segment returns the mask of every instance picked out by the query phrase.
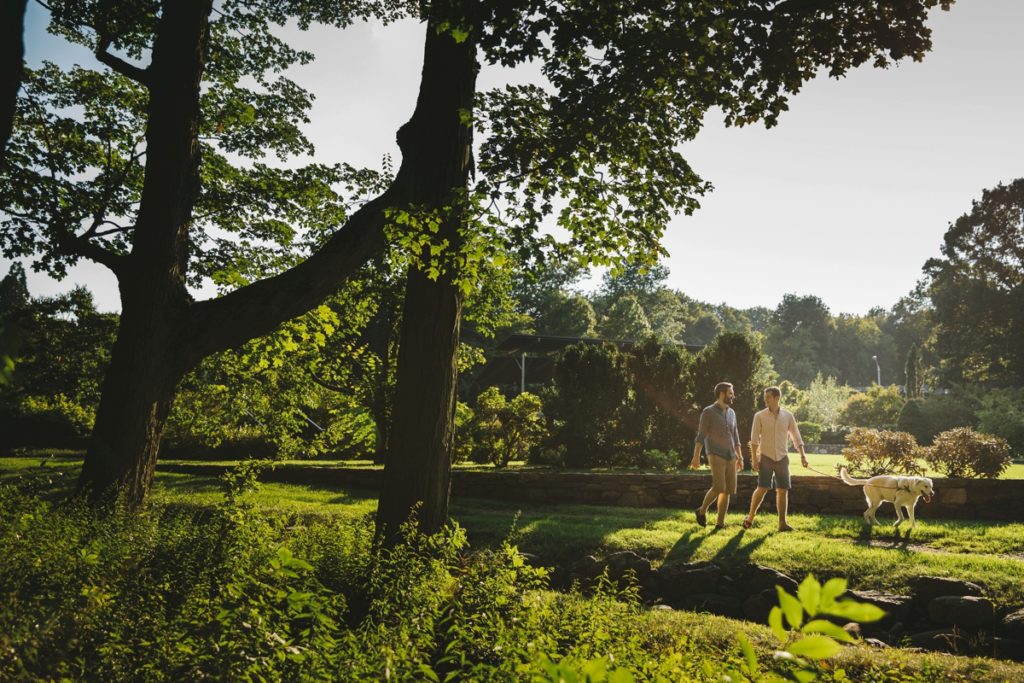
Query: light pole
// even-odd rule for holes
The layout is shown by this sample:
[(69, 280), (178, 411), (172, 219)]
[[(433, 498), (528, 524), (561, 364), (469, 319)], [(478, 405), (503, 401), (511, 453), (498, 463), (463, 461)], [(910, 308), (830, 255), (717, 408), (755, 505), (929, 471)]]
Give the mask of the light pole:
[(878, 386), (881, 386), (881, 376), (880, 367), (877, 355), (873, 355), (872, 358), (876, 365), (877, 381)]

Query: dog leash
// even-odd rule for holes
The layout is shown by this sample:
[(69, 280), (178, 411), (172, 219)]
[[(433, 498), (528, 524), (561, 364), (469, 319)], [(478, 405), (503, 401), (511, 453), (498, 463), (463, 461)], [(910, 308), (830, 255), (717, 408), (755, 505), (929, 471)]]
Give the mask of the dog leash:
[[(836, 478), (842, 480), (841, 476), (837, 474), (828, 474), (820, 471), (810, 466), (806, 466), (806, 468), (815, 473), (827, 477), (832, 478)], [(901, 490), (901, 486), (885, 486), (874, 484), (875, 488), (884, 488), (897, 490)], [(902, 489), (909, 491), (909, 487)]]

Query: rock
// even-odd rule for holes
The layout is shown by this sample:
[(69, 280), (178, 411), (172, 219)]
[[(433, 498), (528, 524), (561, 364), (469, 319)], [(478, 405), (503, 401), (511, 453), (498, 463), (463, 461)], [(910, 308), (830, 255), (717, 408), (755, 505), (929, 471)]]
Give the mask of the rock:
[(993, 641), (993, 656), (1000, 659), (1007, 659), (1019, 662), (1024, 662), (1024, 641), (1008, 638), (996, 637), (992, 639)]
[(743, 603), (743, 613), (745, 618), (751, 621), (766, 624), (771, 610), (778, 602), (778, 597), (774, 588), (771, 588), (749, 597)]
[(1016, 639), (1024, 641), (1024, 609), (1020, 609), (1005, 616), (1000, 623), (999, 631), (1009, 638)]
[(872, 590), (859, 591), (850, 589), (845, 595), (860, 602), (872, 604), (886, 611), (886, 616), (870, 625), (873, 630), (880, 628), (887, 630), (896, 622), (905, 621), (909, 615), (912, 598), (908, 596)]
[(843, 630), (855, 638), (861, 638), (862, 634), (861, 625), (856, 622), (848, 622), (842, 626)]
[(680, 606), (691, 611), (705, 612), (737, 619), (743, 619), (743, 609), (740, 600), (736, 598), (716, 594), (702, 593), (688, 596), (684, 598)]
[(912, 647), (933, 651), (956, 653), (965, 653), (968, 649), (968, 642), (964, 635), (953, 629), (938, 629), (912, 634), (909, 639)]
[(931, 621), (940, 625), (949, 625), (968, 630), (976, 630), (990, 626), (994, 619), (995, 614), (992, 602), (985, 598), (970, 596), (941, 596), (932, 599), (928, 604), (928, 614)]
[(631, 571), (640, 583), (649, 583), (653, 570), (649, 560), (632, 551), (623, 551), (614, 553), (608, 556), (604, 564), (607, 569), (609, 578), (614, 581), (620, 581)]
[(863, 640), (863, 643), (873, 648), (878, 649), (884, 649), (890, 647), (888, 644), (881, 640), (876, 638), (867, 638)]
[(715, 593), (718, 589), (718, 583), (723, 571), (716, 565), (708, 563), (691, 563), (671, 562), (663, 565), (656, 573), (656, 579), (654, 589), (668, 604), (677, 605), (687, 596), (703, 593)]
[(918, 601), (926, 605), (934, 598), (944, 596), (981, 596), (983, 592), (981, 586), (971, 582), (943, 577), (921, 576), (911, 579), (911, 592)]
[(575, 563), (570, 571), (571, 578), (579, 580), (581, 582), (587, 582), (591, 581), (601, 574), (604, 565), (593, 556), (586, 556)]
[(766, 589), (774, 590), (775, 586), (781, 586), (788, 592), (795, 595), (797, 591), (798, 585), (794, 579), (771, 568), (755, 564), (741, 571), (739, 591), (742, 597), (752, 596)]

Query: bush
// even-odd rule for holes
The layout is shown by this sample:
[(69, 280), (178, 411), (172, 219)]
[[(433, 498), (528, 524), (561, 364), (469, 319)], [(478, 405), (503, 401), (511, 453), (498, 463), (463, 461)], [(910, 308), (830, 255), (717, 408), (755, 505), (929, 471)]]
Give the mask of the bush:
[(1011, 452), (1019, 456), (1024, 455), (1024, 388), (1005, 388), (986, 391), (979, 399), (980, 405), (976, 413), (978, 421), (976, 427), (979, 431), (1004, 438), (1008, 442)]
[(898, 387), (894, 386), (885, 387), (874, 385), (865, 393), (857, 393), (851, 396), (840, 413), (839, 418), (840, 423), (854, 427), (864, 427), (878, 429), (892, 429), (896, 425), (905, 400), (900, 394)]
[(524, 459), (528, 453), (536, 447), (544, 431), (541, 413), (541, 400), (531, 393), (523, 392), (508, 402), (496, 387), (490, 387), (478, 396), (476, 407), (470, 430), (472, 434), (473, 446), (471, 457), (475, 462), (492, 463), (498, 467), (506, 467), (511, 460)]
[(93, 427), (94, 413), (63, 394), (58, 394), (51, 396), (24, 396), (12, 411), (0, 415), (0, 448), (33, 447), (64, 448), (84, 448)]
[(552, 389), (545, 394), (544, 413), (548, 420), (550, 439), (547, 447), (563, 446), (565, 450), (565, 463), (567, 467), (592, 467), (611, 463), (614, 457), (614, 436), (617, 432), (621, 409), (628, 399), (629, 379), (624, 359), (613, 345), (580, 344), (566, 347), (555, 362)]
[(686, 468), (686, 463), (677, 450), (670, 450), (664, 451), (656, 449), (648, 449), (643, 451), (638, 460), (637, 465), (640, 469), (660, 471), (674, 471)]
[(924, 472), (917, 459), (923, 455), (922, 450), (912, 435), (907, 433), (863, 428), (853, 428), (847, 437), (847, 447), (842, 451), (849, 469), (855, 476), (873, 476), (881, 474), (920, 475)]
[(848, 426), (837, 426), (836, 427), (822, 430), (819, 443), (827, 444), (840, 445), (847, 443), (847, 438), (851, 430)]
[(1003, 438), (977, 432), (967, 427), (944, 431), (936, 437), (932, 445), (927, 451), (926, 458), (933, 468), (950, 477), (983, 478), (998, 478), (1006, 469), (1011, 461), (1009, 444)]
[(807, 421), (799, 423), (799, 428), (802, 439), (806, 443), (822, 443), (823, 427), (819, 424), (814, 422)]

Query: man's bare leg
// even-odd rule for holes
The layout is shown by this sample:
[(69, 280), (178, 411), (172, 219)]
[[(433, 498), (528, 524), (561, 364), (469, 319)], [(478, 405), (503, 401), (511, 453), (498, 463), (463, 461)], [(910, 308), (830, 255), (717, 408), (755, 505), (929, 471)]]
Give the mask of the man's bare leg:
[(751, 523), (751, 524), (757, 513), (765, 495), (768, 490), (767, 488), (758, 486), (755, 490), (752, 496), (749, 512), (745, 520)]
[(728, 510), (730, 502), (730, 494), (726, 493), (719, 493), (717, 501), (717, 522), (718, 526), (724, 526), (726, 514)]
[(777, 506), (779, 517), (779, 530), (792, 530), (792, 527), (789, 526), (786, 518), (788, 510), (788, 490), (786, 489), (780, 488), (776, 490)]

